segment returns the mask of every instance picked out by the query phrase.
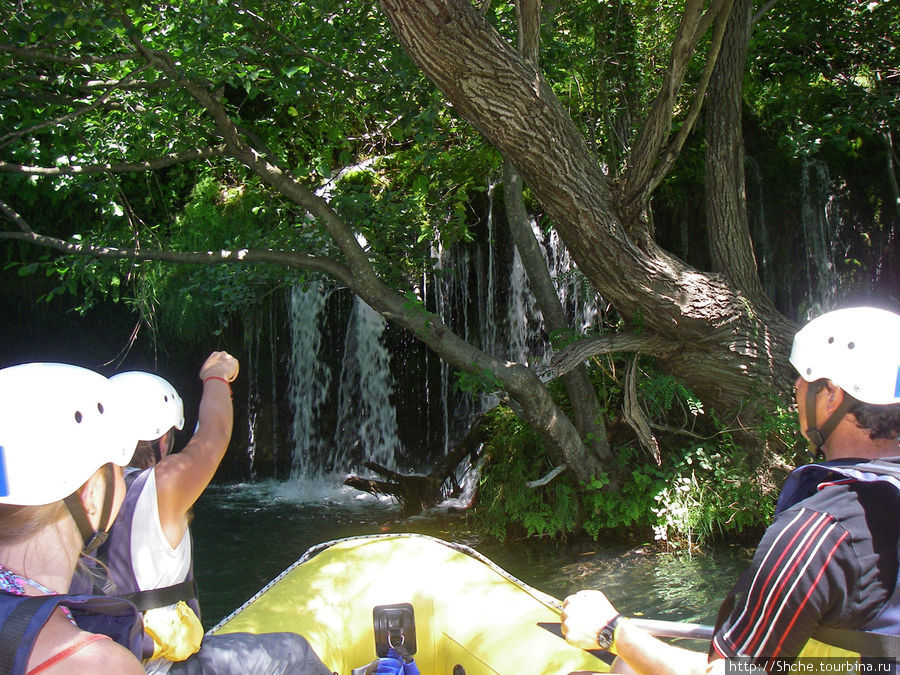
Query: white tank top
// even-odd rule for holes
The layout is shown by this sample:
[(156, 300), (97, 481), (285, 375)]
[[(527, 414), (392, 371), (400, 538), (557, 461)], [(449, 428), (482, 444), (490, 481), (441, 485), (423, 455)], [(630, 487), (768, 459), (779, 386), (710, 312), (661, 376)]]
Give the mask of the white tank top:
[(150, 472), (143, 489), (137, 500), (132, 526), (131, 552), (133, 568), (139, 588), (145, 590), (163, 587), (178, 583), (186, 579), (190, 568), (192, 552), (191, 547), (191, 539), (187, 531), (175, 548), (170, 545), (160, 523), (156, 487), (155, 467)]
[[(191, 541), (188, 530), (175, 548), (171, 546), (162, 528), (159, 516), (155, 471), (155, 467), (150, 472), (143, 489), (137, 499), (132, 526), (131, 555), (133, 568), (138, 586), (142, 590), (152, 589), (169, 586), (185, 580), (190, 568), (192, 552)], [(165, 659), (154, 659), (143, 663), (147, 675), (165, 675), (173, 663)], [(167, 608), (151, 610), (155, 612), (174, 610), (174, 604)]]

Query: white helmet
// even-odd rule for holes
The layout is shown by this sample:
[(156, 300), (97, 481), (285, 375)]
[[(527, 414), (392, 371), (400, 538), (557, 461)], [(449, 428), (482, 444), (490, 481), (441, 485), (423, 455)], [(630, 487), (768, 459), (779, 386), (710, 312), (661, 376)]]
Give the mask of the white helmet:
[(137, 439), (127, 425), (127, 418), (108, 379), (91, 370), (72, 365), (56, 363), (29, 363), (0, 369), (0, 503), (20, 505), (42, 505), (61, 500), (74, 493), (99, 468), (111, 462), (125, 467), (133, 454)]
[(154, 374), (140, 371), (130, 371), (114, 375), (110, 379), (115, 387), (117, 394), (126, 407), (131, 418), (132, 427), (139, 440), (152, 441), (160, 438), (174, 427), (181, 431), (184, 425), (183, 402), (175, 389), (168, 381)]
[(870, 307), (855, 307), (828, 312), (811, 321), (795, 335), (789, 360), (805, 381), (812, 382), (822, 378), (829, 379), (855, 398), (866, 403), (884, 405), (900, 402), (900, 315), (886, 310)]

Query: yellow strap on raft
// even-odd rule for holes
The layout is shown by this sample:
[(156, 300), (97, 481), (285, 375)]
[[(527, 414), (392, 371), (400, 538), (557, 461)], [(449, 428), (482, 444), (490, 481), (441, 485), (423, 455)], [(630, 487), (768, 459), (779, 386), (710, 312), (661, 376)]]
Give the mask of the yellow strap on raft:
[(180, 601), (173, 606), (151, 609), (144, 612), (143, 619), (145, 632), (154, 640), (154, 651), (151, 659), (164, 658), (171, 661), (183, 661), (199, 650), (203, 638), (204, 632), (201, 622), (192, 609), (184, 601)]
[[(817, 660), (829, 664), (829, 672), (834, 672), (834, 659), (844, 659), (850, 664), (858, 664), (860, 653), (848, 650), (811, 639), (804, 646), (797, 658), (803, 659), (803, 664), (811, 669), (807, 672), (819, 672), (819, 669), (813, 669)], [(845, 672), (855, 672), (852, 669)]]

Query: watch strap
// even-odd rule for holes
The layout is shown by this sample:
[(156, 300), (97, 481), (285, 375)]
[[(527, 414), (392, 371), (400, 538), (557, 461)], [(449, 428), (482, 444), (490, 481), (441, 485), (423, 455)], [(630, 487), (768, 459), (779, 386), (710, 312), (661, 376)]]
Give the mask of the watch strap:
[(616, 627), (619, 621), (622, 617), (622, 613), (617, 613), (611, 620), (598, 631), (596, 639), (599, 647), (606, 650), (609, 650), (613, 643)]

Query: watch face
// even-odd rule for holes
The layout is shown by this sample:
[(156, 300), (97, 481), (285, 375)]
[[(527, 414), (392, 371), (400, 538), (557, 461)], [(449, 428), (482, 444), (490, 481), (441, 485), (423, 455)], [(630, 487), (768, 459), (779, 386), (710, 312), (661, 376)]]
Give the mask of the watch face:
[(596, 640), (600, 648), (609, 650), (612, 645), (614, 639), (615, 631), (618, 622), (622, 614), (618, 614), (611, 619), (611, 621), (598, 631)]
[(607, 625), (600, 630), (597, 635), (597, 641), (599, 646), (603, 649), (609, 649), (612, 644), (615, 630), (615, 626)]

